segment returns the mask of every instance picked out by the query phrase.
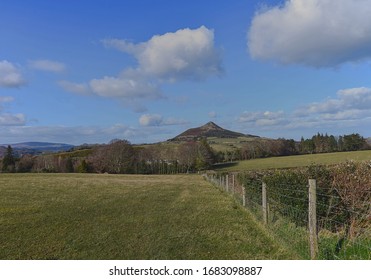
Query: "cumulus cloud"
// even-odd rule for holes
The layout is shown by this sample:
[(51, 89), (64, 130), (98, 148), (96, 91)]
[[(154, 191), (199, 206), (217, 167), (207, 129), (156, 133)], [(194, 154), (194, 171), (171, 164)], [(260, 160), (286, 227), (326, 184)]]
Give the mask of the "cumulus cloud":
[(326, 120), (331, 120), (338, 121), (349, 120), (353, 119), (354, 120), (369, 116), (370, 116), (370, 111), (366, 111), (357, 109), (349, 109), (341, 111), (330, 113), (325, 113), (320, 115), (321, 119)]
[(13, 64), (7, 61), (8, 60), (2, 60), (4, 61), (0, 61), (0, 87), (13, 88), (19, 87), (25, 85), (26, 82), (22, 75), (20, 69)]
[(256, 59), (273, 60), (285, 64), (299, 64), (316, 67), (334, 67), (347, 62), (359, 61), (371, 58), (371, 0), (287, 0), (283, 5), (264, 9), (256, 14), (253, 19), (248, 34), (248, 49), (251, 56)]
[(251, 128), (257, 128), (265, 130), (278, 130), (287, 129), (310, 128), (328, 128), (350, 126), (356, 126), (360, 124), (371, 125), (371, 88), (361, 87), (338, 90), (337, 94), (337, 98), (328, 99), (302, 106), (291, 112), (286, 113), (282, 111), (272, 112), (268, 111), (264, 112), (244, 112), (236, 119), (241, 123)]
[(273, 112), (269, 111), (261, 112), (251, 112), (245, 111), (239, 116), (238, 121), (244, 123), (249, 123), (253, 124), (257, 126), (269, 126), (282, 124), (286, 123), (285, 116), (284, 112), (282, 111)]
[[(144, 100), (156, 100), (164, 97), (161, 91), (161, 86), (165, 83), (189, 80), (194, 81), (199, 81), (222, 73), (221, 58), (220, 52), (214, 47), (214, 31), (203, 26), (197, 29), (181, 29), (175, 32), (171, 32), (161, 35), (155, 35), (148, 41), (136, 44), (126, 40), (116, 39), (101, 40), (105, 47), (116, 49), (134, 56), (138, 64), (133, 67), (127, 67), (120, 73), (116, 76), (106, 76), (99, 78), (95, 78), (85, 83), (74, 83), (67, 81), (60, 81), (59, 85), (67, 91), (82, 94), (90, 94), (102, 97), (123, 100), (123, 104), (132, 107), (137, 111), (145, 111), (144, 107), (140, 102)], [(166, 120), (169, 124), (172, 121)]]
[(103, 97), (109, 97), (125, 99), (157, 98), (161, 96), (160, 92), (157, 86), (149, 81), (143, 79), (139, 77), (110, 77), (106, 76), (106, 77), (99, 79), (94, 79), (89, 82), (89, 86), (92, 91), (97, 95)]
[(202, 26), (197, 29), (181, 29), (175, 32), (171, 32), (161, 35), (153, 36), (149, 41), (137, 44), (124, 40), (115, 39), (103, 40), (104, 46), (114, 48), (132, 55), (138, 60), (138, 66), (137, 70), (144, 75), (168, 81), (189, 80), (203, 80), (210, 76), (219, 75), (222, 73), (221, 59), (220, 53), (214, 46), (214, 31)]
[(359, 111), (371, 111), (371, 88), (363, 87), (358, 88), (342, 89), (337, 92), (337, 98), (330, 99), (320, 102), (313, 103), (298, 109), (295, 113), (302, 114), (325, 114), (329, 117), (331, 114), (339, 116), (344, 115), (344, 118), (348, 118), (350, 113), (353, 112), (355, 113)]
[(57, 73), (63, 72), (66, 68), (65, 64), (60, 62), (48, 60), (33, 60), (29, 61), (29, 67), (30, 67), (37, 70), (52, 72)]
[(90, 93), (90, 89), (88, 84), (84, 83), (75, 83), (64, 80), (60, 80), (62, 81), (58, 81), (58, 85), (68, 92), (76, 93), (82, 95), (87, 95)]
[(184, 120), (178, 119), (170, 117), (171, 118), (163, 118), (161, 115), (157, 114), (144, 114), (139, 118), (139, 122), (141, 126), (147, 126), (145, 127), (155, 126), (159, 126), (178, 125), (188, 123)]
[(27, 122), (26, 121), (25, 115), (20, 113), (16, 114), (6, 113), (8, 112), (3, 112), (5, 106), (2, 105), (5, 103), (10, 103), (14, 101), (14, 98), (10, 96), (0, 96), (0, 127), (3, 126), (18, 126), (23, 125)]
[(75, 83), (63, 80), (57, 83), (66, 91), (83, 95), (96, 95), (101, 97), (121, 99), (120, 100), (134, 104), (136, 100), (145, 99), (158, 99), (162, 97), (162, 95), (157, 84), (140, 76), (136, 71), (131, 70), (127, 70), (116, 77), (106, 76), (102, 78), (93, 79), (86, 83)]
[(118, 50), (124, 52), (131, 54), (135, 54), (137, 48), (136, 45), (128, 40), (122, 39), (103, 39), (102, 41), (103, 45), (107, 48), (113, 48)]
[(157, 126), (161, 125), (161, 124), (163, 120), (162, 116), (158, 114), (144, 114), (139, 118), (139, 122), (141, 126)]
[(18, 126), (25, 125), (26, 121), (24, 114), (13, 114), (3, 113), (5, 114), (0, 114), (0, 126)]

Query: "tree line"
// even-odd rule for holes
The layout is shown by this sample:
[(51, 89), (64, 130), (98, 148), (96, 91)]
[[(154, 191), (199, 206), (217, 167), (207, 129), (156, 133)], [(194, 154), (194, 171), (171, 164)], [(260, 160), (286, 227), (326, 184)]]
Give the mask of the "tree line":
[(299, 143), (291, 139), (262, 139), (245, 142), (240, 147), (217, 152), (212, 149), (206, 139), (186, 142), (180, 144), (168, 143), (163, 143), (139, 146), (133, 145), (127, 140), (113, 140), (108, 144), (67, 152), (34, 156), (26, 154), (17, 159), (14, 153), (12, 147), (8, 146), (5, 154), (0, 163), (2, 172), (61, 172), (66, 173), (71, 172), (90, 173), (135, 174), (170, 174), (195, 172), (212, 168), (212, 164), (223, 162), (269, 157), (302, 154), (321, 153), (369, 149), (366, 139), (358, 134), (353, 134), (336, 137), (332, 135), (318, 133), (311, 138), (306, 139), (302, 138)]
[(112, 140), (108, 145), (100, 145), (93, 148), (62, 153), (51, 154), (34, 156), (26, 154), (19, 158), (15, 156), (11, 146), (8, 146), (6, 153), (1, 162), (1, 172), (60, 172), (67, 173), (71, 172), (88, 173), (132, 174), (165, 174), (188, 173), (195, 172), (211, 168), (216, 159), (213, 151), (205, 139), (204, 140), (187, 142), (179, 145), (164, 144), (135, 146), (126, 140)]
[(234, 148), (224, 151), (217, 152), (217, 156), (218, 162), (227, 162), (239, 160), (246, 160), (260, 158), (279, 156), (284, 156), (306, 154), (324, 153), (335, 152), (353, 151), (370, 149), (371, 148), (366, 139), (359, 134), (352, 134), (340, 136), (336, 136), (318, 133), (310, 138), (304, 139), (303, 136), (299, 142), (292, 139), (286, 139), (282, 138), (273, 140), (274, 139), (262, 139), (250, 141), (242, 144), (240, 148)]
[(315, 135), (310, 139), (304, 139), (302, 136), (299, 146), (299, 152), (303, 154), (314, 153), (325, 153), (332, 152), (351, 151), (355, 151), (364, 149), (368, 149), (370, 148), (365, 138), (358, 134), (352, 134), (341, 136), (336, 137), (332, 135), (327, 135), (319, 134)]

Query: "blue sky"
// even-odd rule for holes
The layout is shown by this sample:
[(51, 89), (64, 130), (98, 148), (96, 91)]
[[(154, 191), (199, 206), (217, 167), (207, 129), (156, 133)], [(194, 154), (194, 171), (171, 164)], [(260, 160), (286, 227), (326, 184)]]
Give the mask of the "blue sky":
[(301, 136), (310, 137), (318, 132), (339, 135), (356, 132), (366, 137), (371, 136), (371, 45), (371, 0), (305, 0), (277, 1), (273, 0), (195, 1), (146, 0), (106, 1), (58, 1), (36, 0), (32, 1), (2, 0), (0, 6), (0, 143), (14, 143), (28, 141), (46, 141), (76, 144), (89, 143), (105, 143), (115, 138), (126, 139), (134, 143), (148, 143), (166, 140), (189, 128), (213, 121), (225, 128), (245, 133), (275, 138), (291, 138), (299, 140)]

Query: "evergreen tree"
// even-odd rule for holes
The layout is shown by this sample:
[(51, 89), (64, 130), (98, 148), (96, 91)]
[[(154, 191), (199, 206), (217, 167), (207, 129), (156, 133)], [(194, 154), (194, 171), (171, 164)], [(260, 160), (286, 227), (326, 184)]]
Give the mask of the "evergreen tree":
[(9, 172), (13, 172), (15, 169), (15, 159), (12, 147), (9, 145), (8, 144), (7, 150), (2, 162), (2, 171)]
[(343, 151), (344, 149), (344, 144), (343, 137), (341, 136), (339, 136), (337, 143), (338, 141), (338, 151)]
[(78, 172), (81, 173), (88, 173), (88, 165), (86, 161), (85, 160), (84, 158), (78, 167)]
[(354, 134), (354, 133), (352, 134), (343, 136), (343, 142), (344, 150), (347, 151), (353, 151), (360, 150), (366, 146), (366, 142), (364, 138), (357, 133), (358, 134)]
[(74, 168), (72, 160), (69, 156), (66, 161), (66, 172), (71, 173), (75, 172), (74, 171)]
[(300, 153), (305, 154), (311, 154), (315, 152), (315, 146), (313, 138), (311, 139), (305, 139), (305, 141), (303, 137), (302, 137), (301, 141), (299, 147), (300, 145)]
[(336, 139), (335, 136), (331, 135), (329, 138), (329, 148), (330, 150), (328, 151), (333, 152), (338, 151), (338, 144)]

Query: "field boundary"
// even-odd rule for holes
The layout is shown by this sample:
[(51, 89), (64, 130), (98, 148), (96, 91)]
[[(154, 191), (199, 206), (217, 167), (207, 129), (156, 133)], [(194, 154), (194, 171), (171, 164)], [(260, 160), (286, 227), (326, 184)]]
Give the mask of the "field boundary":
[[(371, 259), (371, 250), (370, 211), (365, 213), (357, 210), (344, 208), (338, 195), (330, 190), (317, 186), (317, 179), (307, 178), (307, 183), (293, 185), (285, 184), (279, 185), (267, 184), (264, 180), (258, 179), (247, 182), (243, 180), (243, 174), (239, 172), (224, 173), (210, 172), (204, 174), (204, 178), (215, 186), (233, 196), (242, 206), (246, 208), (267, 228), (271, 235), (285, 246), (294, 251), (303, 259)], [(368, 191), (368, 198), (371, 193)]]

